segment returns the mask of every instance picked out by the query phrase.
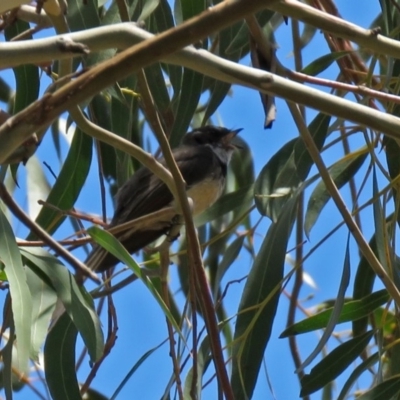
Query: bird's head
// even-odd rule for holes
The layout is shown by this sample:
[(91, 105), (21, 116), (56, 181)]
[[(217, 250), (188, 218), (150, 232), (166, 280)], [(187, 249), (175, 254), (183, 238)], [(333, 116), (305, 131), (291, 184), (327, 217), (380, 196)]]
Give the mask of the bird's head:
[(236, 148), (240, 147), (232, 141), (236, 136), (242, 129), (237, 129), (233, 130), (222, 127), (213, 126), (209, 125), (195, 129), (184, 136), (182, 143), (187, 146), (208, 145), (215, 147), (219, 147), (224, 149), (228, 151), (232, 151)]

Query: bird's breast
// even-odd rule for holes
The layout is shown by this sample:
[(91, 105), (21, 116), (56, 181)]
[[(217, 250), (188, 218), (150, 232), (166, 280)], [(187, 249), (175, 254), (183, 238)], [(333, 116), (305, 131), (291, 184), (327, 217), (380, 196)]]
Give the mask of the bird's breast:
[(201, 213), (207, 209), (221, 196), (224, 186), (224, 178), (216, 179), (211, 179), (211, 178), (196, 184), (187, 190), (187, 195), (192, 199), (193, 203), (193, 215), (197, 215)]

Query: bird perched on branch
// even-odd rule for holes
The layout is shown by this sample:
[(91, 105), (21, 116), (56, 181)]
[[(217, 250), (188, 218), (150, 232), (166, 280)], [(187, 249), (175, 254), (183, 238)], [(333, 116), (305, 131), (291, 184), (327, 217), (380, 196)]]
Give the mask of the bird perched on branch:
[[(194, 130), (184, 136), (181, 146), (173, 150), (173, 156), (187, 185), (187, 196), (192, 199), (194, 216), (200, 214), (213, 204), (221, 195), (224, 189), (228, 165), (236, 145), (231, 142), (241, 129), (231, 130), (225, 128), (212, 126), (206, 126)], [(109, 227), (113, 227), (148, 215), (174, 205), (173, 195), (165, 184), (147, 168), (141, 167), (120, 189), (116, 196), (116, 209)], [(156, 240), (163, 235), (170, 232), (174, 224), (174, 220), (162, 218), (138, 229), (134, 227), (115, 235), (125, 247), (129, 253), (133, 254)], [(119, 260), (98, 245), (89, 255), (86, 264), (95, 271), (102, 272), (116, 265)], [(165, 160), (161, 158), (160, 163), (165, 166)]]

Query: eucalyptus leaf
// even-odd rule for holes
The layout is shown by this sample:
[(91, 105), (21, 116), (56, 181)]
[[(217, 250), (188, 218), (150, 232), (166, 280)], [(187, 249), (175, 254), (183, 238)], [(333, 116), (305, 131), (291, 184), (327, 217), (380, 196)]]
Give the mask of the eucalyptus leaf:
[(67, 313), (63, 313), (58, 319), (50, 331), (47, 337), (44, 348), (45, 374), (46, 381), (53, 400), (74, 400), (81, 399), (80, 391), (76, 374), (75, 363), (75, 347), (77, 335), (77, 330), (75, 325)]
[(294, 222), (294, 217), (297, 204), (297, 198), (295, 194), (283, 207), (280, 215), (276, 222), (272, 223), (257, 255), (247, 280), (239, 306), (237, 320), (235, 325), (234, 342), (232, 357), (232, 370), (231, 383), (235, 398), (251, 398), (257, 379), (262, 362), (264, 351), (269, 341), (280, 295), (287, 246)]
[(24, 374), (28, 373), (28, 363), (30, 354), (31, 332), (32, 299), (30, 290), (28, 286), (20, 252), (12, 229), (6, 217), (0, 207), (0, 231), (2, 234), (2, 239), (0, 247), (0, 259), (4, 264), (9, 286), (9, 292), (12, 300), (11, 305), (16, 335), (18, 339), (16, 342), (17, 360), (15, 367)]
[(369, 331), (342, 344), (337, 347), (327, 355), (324, 359), (314, 366), (309, 374), (304, 375), (301, 381), (301, 391), (300, 396), (303, 397), (315, 392), (334, 380), (338, 376), (358, 357), (368, 344), (373, 335), (374, 331)]
[[(333, 165), (329, 170), (329, 172), (337, 188), (339, 189), (349, 182), (359, 170), (368, 156), (368, 152), (364, 151), (360, 151), (348, 155)], [(324, 207), (331, 197), (330, 193), (326, 188), (325, 184), (322, 180), (315, 188), (311, 195), (307, 205), (307, 208), (305, 220), (305, 231), (307, 236), (309, 236), (311, 231), (322, 211)]]

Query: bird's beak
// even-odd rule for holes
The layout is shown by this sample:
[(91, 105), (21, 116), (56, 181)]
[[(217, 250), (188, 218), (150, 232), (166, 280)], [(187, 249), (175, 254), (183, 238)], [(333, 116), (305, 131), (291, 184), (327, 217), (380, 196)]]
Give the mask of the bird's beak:
[(222, 139), (223, 143), (226, 147), (235, 148), (241, 149), (243, 147), (238, 144), (234, 142), (232, 142), (239, 132), (243, 130), (243, 128), (239, 128), (231, 131), (226, 134)]

